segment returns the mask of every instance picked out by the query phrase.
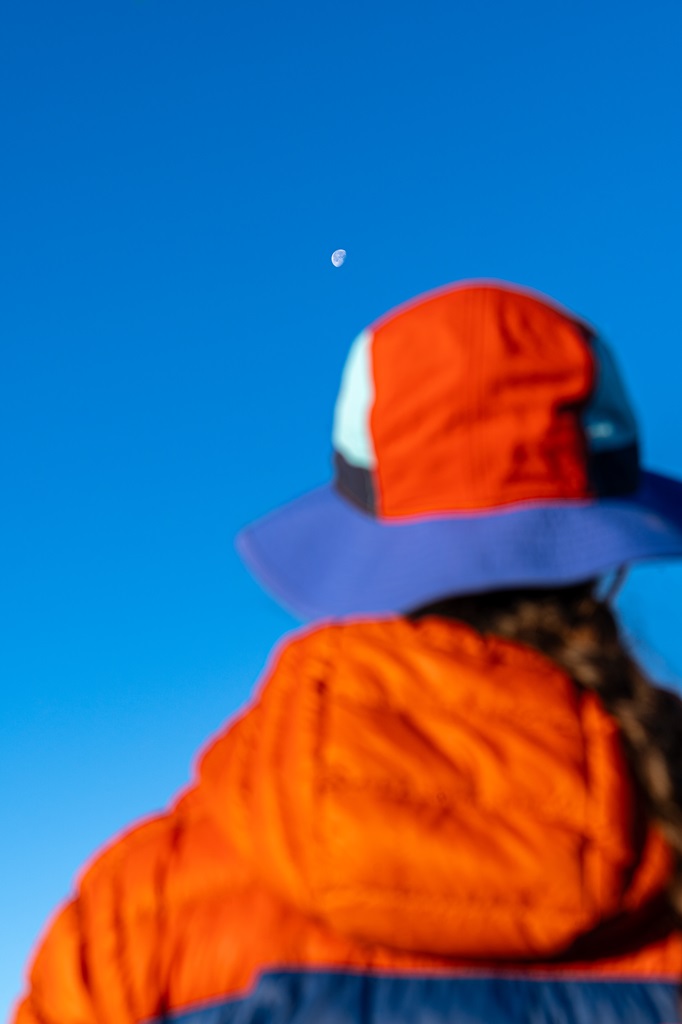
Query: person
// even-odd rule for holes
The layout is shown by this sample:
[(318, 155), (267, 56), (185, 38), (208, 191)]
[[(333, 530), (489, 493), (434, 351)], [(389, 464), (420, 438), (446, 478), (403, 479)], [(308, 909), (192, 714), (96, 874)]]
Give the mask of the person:
[(475, 1024), (667, 1024), (682, 1020), (679, 989), (682, 972), (682, 716), (678, 697), (653, 685), (628, 651), (609, 598), (609, 581), (638, 560), (682, 555), (682, 483), (641, 468), (636, 423), (610, 350), (589, 325), (544, 296), (496, 282), (463, 282), (419, 298), (376, 322), (355, 340), (344, 373), (333, 426), (335, 480), (246, 528), (237, 543), (248, 565), (274, 595), (312, 623), (280, 644), (250, 705), (207, 747), (192, 785), (166, 812), (138, 825), (96, 857), (40, 944), (15, 1024), (247, 1024), (400, 1024), (404, 1022)]

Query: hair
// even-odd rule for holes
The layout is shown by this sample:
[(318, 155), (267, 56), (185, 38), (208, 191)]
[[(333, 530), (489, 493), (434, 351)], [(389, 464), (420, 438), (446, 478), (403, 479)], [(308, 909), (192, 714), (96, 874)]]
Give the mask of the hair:
[(483, 634), (492, 634), (529, 645), (547, 656), (565, 671), (579, 688), (594, 692), (619, 726), (627, 759), (649, 815), (657, 822), (672, 850), (676, 866), (668, 890), (669, 902), (678, 919), (682, 921), (682, 700), (675, 694), (653, 684), (628, 650), (608, 600), (597, 597), (595, 581), (586, 583), (557, 589), (501, 591), (469, 596), (447, 598), (412, 612), (411, 619), (434, 615), (463, 621)]

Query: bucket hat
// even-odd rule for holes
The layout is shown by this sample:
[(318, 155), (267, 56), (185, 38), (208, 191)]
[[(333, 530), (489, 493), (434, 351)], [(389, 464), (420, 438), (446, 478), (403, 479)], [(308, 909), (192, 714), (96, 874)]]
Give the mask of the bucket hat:
[(445, 597), (507, 588), (559, 586), (589, 580), (641, 560), (682, 555), (682, 482), (641, 467), (636, 420), (610, 348), (589, 324), (546, 297), (507, 283), (475, 281), (452, 284), (393, 310), (362, 332), (351, 346), (336, 404), (333, 433), (334, 480), (256, 521), (237, 536), (237, 547), (248, 568), (274, 597), (302, 619), (404, 612)]

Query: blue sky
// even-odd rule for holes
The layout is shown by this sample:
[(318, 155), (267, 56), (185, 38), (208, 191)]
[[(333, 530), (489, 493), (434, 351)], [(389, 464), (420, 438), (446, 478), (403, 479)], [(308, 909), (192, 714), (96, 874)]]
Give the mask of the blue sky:
[[(350, 340), (379, 313), (421, 291), (463, 277), (499, 277), (544, 290), (596, 323), (616, 347), (642, 423), (648, 465), (682, 475), (680, 302), (682, 207), (681, 71), (682, 8), (677, 0), (655, 0), (649, 6), (613, 0), (494, 0), (476, 4), (450, 0), (302, 0), (294, 4), (247, 0), (24, 0), (4, 7), (0, 29), (0, 248), (2, 371), (0, 382), (0, 574), (2, 726), (0, 757), (4, 837), (0, 853), (0, 1012), (18, 993), (24, 961), (43, 922), (98, 844), (136, 817), (161, 807), (189, 779), (195, 751), (247, 697), (274, 641), (295, 623), (252, 583), (233, 551), (232, 536), (247, 521), (329, 477), (331, 409)], [(620, 605), (650, 664), (668, 681), (682, 675), (682, 569), (672, 566), (634, 572)], [(328, 257), (339, 246), (349, 253), (338, 271)]]

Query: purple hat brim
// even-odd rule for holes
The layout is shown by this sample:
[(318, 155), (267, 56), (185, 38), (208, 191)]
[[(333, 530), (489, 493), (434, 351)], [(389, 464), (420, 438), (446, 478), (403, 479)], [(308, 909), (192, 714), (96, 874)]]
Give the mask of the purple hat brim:
[(354, 615), (372, 615), (405, 612), (447, 596), (524, 586), (559, 586), (595, 578), (621, 566), (642, 560), (682, 556), (682, 482), (655, 473), (642, 471), (639, 490), (626, 497), (508, 507), (484, 513), (388, 521), (374, 518), (343, 499), (331, 484), (315, 490), (269, 514), (243, 530), (237, 537), (237, 548), (248, 568), (268, 592), (298, 617), (306, 620)]

